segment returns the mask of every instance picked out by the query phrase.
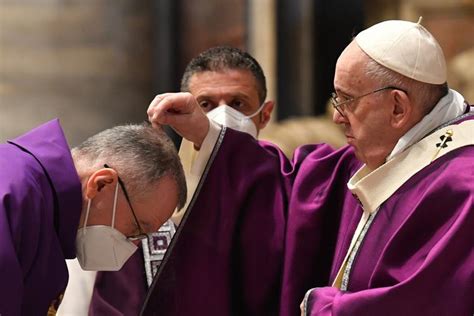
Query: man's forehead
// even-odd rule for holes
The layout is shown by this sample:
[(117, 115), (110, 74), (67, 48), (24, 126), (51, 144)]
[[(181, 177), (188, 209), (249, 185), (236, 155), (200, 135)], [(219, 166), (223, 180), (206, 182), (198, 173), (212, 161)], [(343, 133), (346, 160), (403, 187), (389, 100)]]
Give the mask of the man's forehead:
[(337, 62), (336, 67), (334, 81), (334, 89), (348, 94), (355, 88), (366, 85), (368, 80), (367, 76), (365, 74), (365, 69), (368, 61), (368, 57), (363, 52), (353, 41), (343, 52), (340, 56)]
[(191, 93), (195, 95), (198, 94), (204, 94), (208, 95), (221, 94), (250, 95), (258, 93), (256, 82), (251, 72), (245, 69), (233, 70), (219, 71), (205, 71), (196, 73), (190, 78), (188, 87)]
[(336, 64), (336, 68), (358, 68), (363, 67), (368, 60), (367, 55), (361, 50), (357, 44), (353, 41), (346, 47), (339, 57)]
[(214, 79), (218, 80), (224, 78), (229, 81), (242, 82), (240, 81), (249, 82), (247, 81), (257, 82), (253, 74), (250, 70), (246, 69), (232, 68), (226, 68), (221, 70), (210, 70), (200, 71), (193, 74), (190, 78), (190, 82), (196, 83), (204, 79), (210, 80)]

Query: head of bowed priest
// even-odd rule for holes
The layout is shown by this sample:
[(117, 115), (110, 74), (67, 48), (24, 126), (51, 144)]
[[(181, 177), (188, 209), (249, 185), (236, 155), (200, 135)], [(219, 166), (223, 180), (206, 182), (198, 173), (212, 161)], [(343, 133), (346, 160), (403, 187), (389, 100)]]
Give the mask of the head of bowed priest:
[(180, 208), (184, 205), (186, 197), (186, 187), (183, 170), (174, 146), (164, 132), (155, 130), (146, 124), (118, 126), (104, 131), (93, 136), (72, 150), (73, 159), (81, 182), (84, 201), (76, 240), (77, 256), (82, 269), (89, 270), (115, 271), (120, 269), (137, 248), (136, 245), (141, 238), (146, 238), (146, 234), (155, 231), (167, 221), (176, 207)]

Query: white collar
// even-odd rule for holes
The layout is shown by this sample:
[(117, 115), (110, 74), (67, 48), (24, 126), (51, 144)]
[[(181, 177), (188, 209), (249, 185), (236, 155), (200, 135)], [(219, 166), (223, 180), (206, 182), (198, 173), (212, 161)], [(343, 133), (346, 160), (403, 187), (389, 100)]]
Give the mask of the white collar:
[[(424, 138), (412, 146), (411, 146), (378, 168), (374, 170), (369, 169), (366, 165), (362, 167), (352, 176), (347, 185), (349, 189), (357, 198), (363, 207), (364, 212), (372, 213), (400, 187), (415, 174), (427, 166), (433, 161), (452, 151), (462, 147), (474, 144), (474, 136), (472, 132), (474, 129), (474, 120), (467, 120), (457, 124), (446, 126)], [(450, 137), (446, 146), (441, 146), (441, 141), (449, 133)]]
[(464, 97), (459, 93), (453, 89), (449, 89), (448, 94), (442, 98), (440, 100), (431, 111), (430, 113), (423, 117), (423, 119), (414, 126), (404, 135), (400, 138), (392, 151), (387, 158), (386, 161), (388, 161), (398, 154), (402, 152), (407, 148), (417, 142), (437, 127), (463, 114), (465, 108)]

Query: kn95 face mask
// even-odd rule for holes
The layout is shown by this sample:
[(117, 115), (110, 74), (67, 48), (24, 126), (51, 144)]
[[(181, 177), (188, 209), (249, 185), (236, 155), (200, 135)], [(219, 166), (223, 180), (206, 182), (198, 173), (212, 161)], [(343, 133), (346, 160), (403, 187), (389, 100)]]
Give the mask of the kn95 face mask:
[(263, 104), (254, 114), (247, 116), (231, 107), (227, 105), (220, 105), (215, 108), (207, 113), (208, 118), (211, 119), (217, 123), (239, 131), (247, 133), (256, 138), (258, 132), (255, 123), (250, 119), (259, 114), (263, 108)]
[(84, 225), (82, 228), (78, 229), (76, 240), (76, 250), (77, 258), (83, 270), (96, 271), (119, 271), (125, 263), (137, 249), (137, 246), (126, 238), (127, 237), (114, 228), (117, 199), (118, 182), (115, 191), (112, 214), (112, 226), (100, 225), (87, 226), (88, 217), (91, 205), (91, 200), (88, 201)]

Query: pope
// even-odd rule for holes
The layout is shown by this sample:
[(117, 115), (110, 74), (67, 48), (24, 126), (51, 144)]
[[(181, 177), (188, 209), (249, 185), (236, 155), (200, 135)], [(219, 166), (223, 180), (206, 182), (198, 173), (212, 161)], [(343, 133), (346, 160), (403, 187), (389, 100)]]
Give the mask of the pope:
[[(474, 111), (461, 94), (448, 88), (445, 59), (441, 47), (431, 33), (419, 23), (393, 20), (379, 23), (361, 32), (345, 49), (337, 61), (332, 101), (335, 111), (332, 121), (344, 127), (348, 145), (336, 151), (324, 144), (308, 145), (297, 149), (292, 160), (286, 159), (279, 149), (268, 143), (246, 141), (246, 135), (215, 124), (206, 118), (191, 95), (183, 93), (158, 95), (148, 109), (149, 120), (155, 125), (168, 124), (200, 149), (201, 164), (206, 166), (203, 177), (152, 286), (142, 314), (149, 315), (309, 315), (472, 315), (474, 308), (474, 258), (472, 233), (474, 225), (474, 183), (473, 172), (474, 150)], [(281, 257), (268, 255), (281, 252)]]

